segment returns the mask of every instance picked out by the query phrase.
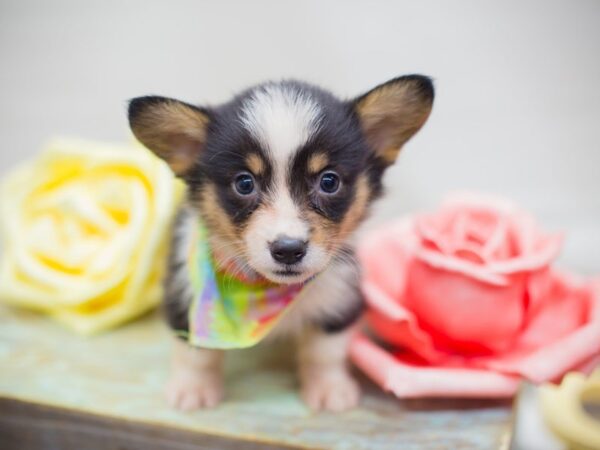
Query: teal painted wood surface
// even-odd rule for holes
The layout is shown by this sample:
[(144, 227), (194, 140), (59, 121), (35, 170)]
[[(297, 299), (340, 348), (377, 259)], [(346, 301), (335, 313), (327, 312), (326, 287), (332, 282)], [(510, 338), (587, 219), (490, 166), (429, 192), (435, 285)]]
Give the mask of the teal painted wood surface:
[(206, 434), (315, 448), (384, 450), (401, 449), (498, 449), (507, 444), (511, 405), (505, 402), (462, 400), (420, 400), (402, 401), (384, 393), (366, 380), (361, 379), (365, 393), (360, 408), (343, 414), (311, 413), (299, 399), (292, 360), (293, 353), (286, 342), (264, 345), (251, 350), (230, 352), (227, 359), (226, 374), (227, 396), (225, 402), (216, 409), (185, 414), (170, 409), (164, 403), (162, 393), (171, 341), (168, 331), (155, 314), (113, 332), (89, 339), (76, 336), (40, 316), (12, 309), (0, 308), (0, 397), (18, 399), (147, 424), (156, 424)]

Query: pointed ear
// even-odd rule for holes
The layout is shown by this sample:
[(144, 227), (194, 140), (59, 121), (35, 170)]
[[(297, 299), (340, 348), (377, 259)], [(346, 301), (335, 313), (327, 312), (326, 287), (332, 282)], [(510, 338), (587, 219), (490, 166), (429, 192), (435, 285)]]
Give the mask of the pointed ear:
[(376, 87), (352, 102), (353, 107), (358, 117), (368, 142), (376, 153), (385, 164), (390, 165), (395, 161), (401, 148), (422, 126), (426, 121), (431, 111), (434, 97), (434, 90), (432, 82), (429, 78), (421, 75), (408, 75), (393, 79)]
[(137, 97), (130, 101), (128, 112), (130, 126), (137, 139), (145, 146), (167, 162), (176, 175), (181, 176), (185, 174), (192, 168), (204, 146), (209, 118), (206, 112), (200, 108), (173, 99), (156, 96)]

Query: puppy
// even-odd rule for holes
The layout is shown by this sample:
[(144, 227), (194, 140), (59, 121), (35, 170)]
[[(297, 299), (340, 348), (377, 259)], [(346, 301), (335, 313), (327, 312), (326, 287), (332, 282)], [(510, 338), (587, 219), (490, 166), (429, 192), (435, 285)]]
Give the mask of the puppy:
[[(198, 226), (207, 230), (204, 237), (217, 273), (224, 273), (241, 283), (267, 282), (271, 287), (301, 286), (267, 333), (269, 337), (289, 334), (297, 337), (301, 396), (311, 409), (341, 411), (357, 405), (360, 389), (348, 371), (346, 353), (351, 330), (362, 312), (363, 304), (358, 285), (358, 268), (352, 252), (353, 234), (366, 216), (372, 202), (382, 194), (382, 175), (397, 157), (402, 146), (423, 126), (431, 111), (434, 95), (432, 81), (423, 75), (408, 75), (391, 80), (352, 100), (344, 101), (317, 87), (298, 81), (269, 82), (246, 90), (227, 103), (214, 107), (200, 107), (169, 98), (154, 96), (135, 98), (129, 105), (129, 123), (134, 134), (141, 143), (166, 161), (188, 187), (187, 199), (176, 220), (169, 267), (165, 285), (165, 307), (170, 326), (179, 333), (193, 333), (190, 327), (190, 309), (198, 292), (194, 291), (188, 249)], [(216, 406), (223, 397), (222, 371), (223, 349), (232, 347), (213, 342), (208, 347), (192, 345), (185, 336), (175, 344), (171, 378), (165, 390), (169, 404), (183, 410)]]

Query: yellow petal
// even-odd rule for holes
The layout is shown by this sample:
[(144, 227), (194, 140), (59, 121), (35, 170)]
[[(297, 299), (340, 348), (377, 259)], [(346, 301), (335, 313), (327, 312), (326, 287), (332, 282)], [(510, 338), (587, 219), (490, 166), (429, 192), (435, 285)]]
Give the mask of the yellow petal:
[(56, 140), (37, 158), (12, 171), (0, 186), (0, 229), (4, 250), (0, 263), (0, 300), (46, 313), (77, 332), (88, 334), (105, 330), (132, 319), (156, 306), (161, 296), (161, 285), (168, 245), (169, 227), (184, 190), (182, 183), (175, 180), (167, 166), (144, 148), (136, 145), (111, 145), (75, 140)]

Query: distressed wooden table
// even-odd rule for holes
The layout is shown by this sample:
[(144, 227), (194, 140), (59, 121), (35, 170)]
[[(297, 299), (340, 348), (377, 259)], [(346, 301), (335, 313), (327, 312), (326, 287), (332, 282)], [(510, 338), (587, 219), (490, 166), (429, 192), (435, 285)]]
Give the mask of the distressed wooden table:
[(266, 345), (244, 352), (233, 352), (228, 356), (226, 372), (228, 392), (226, 400), (219, 408), (186, 414), (169, 409), (163, 402), (162, 391), (170, 342), (168, 332), (155, 314), (108, 334), (92, 338), (74, 336), (48, 320), (30, 313), (0, 307), (0, 449), (32, 449), (229, 449), (313, 448), (386, 450), (399, 449), (496, 449), (507, 447), (511, 405), (504, 402), (419, 400), (401, 401), (383, 393), (363, 378), (365, 395), (360, 408), (344, 414), (314, 414), (306, 409), (299, 399), (289, 350), (285, 344)]

